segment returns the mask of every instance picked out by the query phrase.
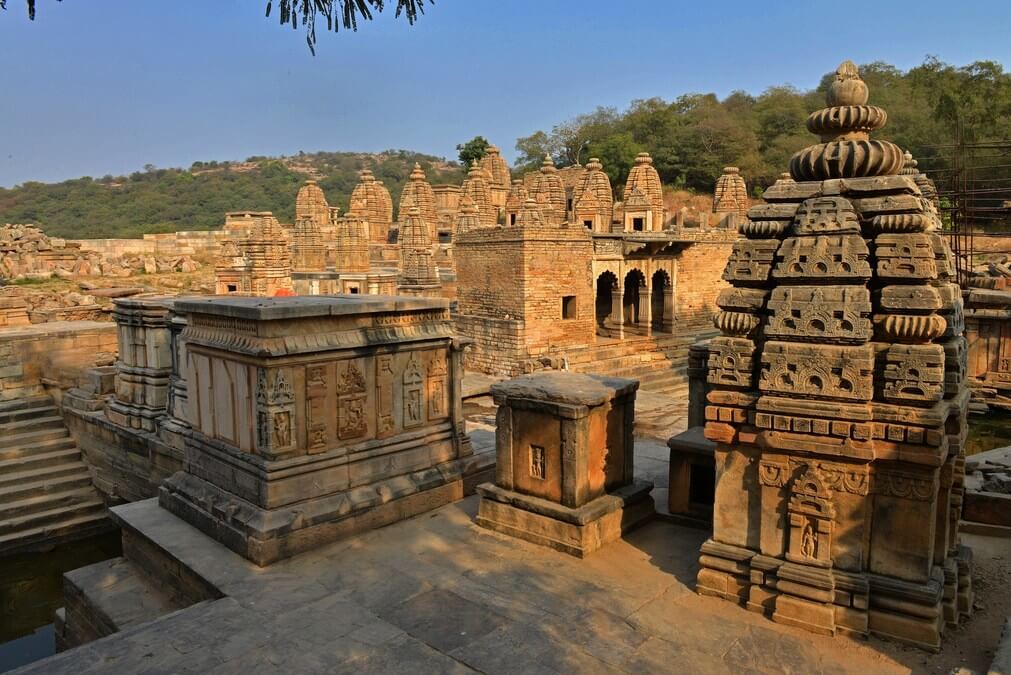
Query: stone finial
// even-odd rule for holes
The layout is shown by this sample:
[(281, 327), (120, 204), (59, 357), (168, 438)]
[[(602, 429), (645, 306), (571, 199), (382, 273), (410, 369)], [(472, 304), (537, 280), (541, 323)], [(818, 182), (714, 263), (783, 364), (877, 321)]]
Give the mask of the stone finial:
[(790, 163), (790, 173), (796, 180), (805, 181), (891, 175), (897, 175), (903, 167), (903, 151), (892, 142), (869, 139), (869, 133), (886, 125), (887, 113), (881, 107), (866, 105), (869, 90), (860, 77), (857, 67), (851, 61), (845, 61), (839, 67), (826, 95), (828, 106), (811, 114), (806, 123), (808, 130), (820, 136), (821, 143), (804, 149), (794, 155)]

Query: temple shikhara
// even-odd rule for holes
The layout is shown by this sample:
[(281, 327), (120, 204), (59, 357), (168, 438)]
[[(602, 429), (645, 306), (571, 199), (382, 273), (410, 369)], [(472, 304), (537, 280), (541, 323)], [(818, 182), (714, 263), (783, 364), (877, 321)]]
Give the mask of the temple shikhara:
[(795, 154), (790, 163), (790, 177), (770, 187), (740, 229), (746, 238), (735, 242), (724, 276), (732, 285), (718, 296), (720, 335), (709, 342), (705, 437), (715, 443), (716, 482), (712, 537), (702, 546), (697, 591), (735, 601), (778, 621), (822, 633), (878, 633), (936, 650), (944, 627), (973, 612), (972, 552), (959, 542), (960, 507), (964, 490), (968, 395), (962, 298), (955, 283), (952, 253), (939, 231), (938, 212), (911, 176), (903, 175), (904, 154), (896, 145), (869, 137), (886, 122), (885, 110), (868, 104), (868, 90), (852, 62), (844, 62), (827, 92), (827, 108), (811, 113), (806, 126), (823, 141)]
[[(0, 288), (0, 560), (100, 535), (112, 536), (111, 552), (67, 567), (52, 629), (59, 654), (26, 667), (23, 673), (130, 672), (740, 672), (888, 671), (932, 663), (922, 655), (976, 649), (999, 632), (994, 617), (974, 615), (984, 594), (1007, 577), (1001, 541), (1011, 530), (1011, 454), (968, 460), (970, 412), (1011, 407), (1011, 262), (963, 273), (941, 214), (943, 194), (923, 166), (896, 144), (875, 136), (888, 121), (852, 62), (844, 61), (805, 126), (818, 139), (764, 179), (748, 175), (748, 157), (712, 157), (712, 199), (663, 185), (664, 156), (634, 149), (623, 159), (590, 146), (585, 165), (538, 151), (528, 172), (514, 171), (494, 144), (468, 166), (414, 155), (395, 170), (364, 154), (347, 180), (307, 169), (289, 184), (294, 210), (228, 212), (220, 229), (123, 240), (60, 241), (27, 224), (0, 228), (0, 276), (23, 284)], [(71, 279), (83, 293), (45, 303), (19, 288)]]

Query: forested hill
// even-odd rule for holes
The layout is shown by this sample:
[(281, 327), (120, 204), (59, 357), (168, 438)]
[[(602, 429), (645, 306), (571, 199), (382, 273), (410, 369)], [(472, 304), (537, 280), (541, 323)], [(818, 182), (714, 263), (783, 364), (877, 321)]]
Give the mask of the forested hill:
[(35, 223), (50, 235), (69, 238), (135, 238), (147, 233), (219, 228), (228, 210), (270, 210), (283, 222), (293, 222), (296, 191), (307, 178), (317, 178), (331, 204), (345, 210), (361, 169), (370, 168), (389, 189), (396, 203), (415, 162), (421, 163), (431, 183), (462, 183), (463, 173), (453, 162), (400, 149), (376, 154), (337, 152), (300, 153), (296, 156), (276, 158), (252, 157), (243, 162), (196, 162), (188, 169), (159, 169), (151, 166), (129, 176), (93, 178), (87, 177), (50, 184), (31, 182), (9, 189), (0, 188), (0, 223)]
[[(835, 74), (826, 73), (816, 90), (803, 91), (787, 85), (771, 86), (758, 95), (736, 90), (722, 99), (711, 93), (684, 94), (671, 100), (656, 98), (633, 101), (625, 111), (604, 107), (517, 140), (519, 170), (537, 168), (547, 152), (560, 166), (598, 156), (614, 185), (622, 185), (637, 152), (649, 151), (665, 185), (710, 192), (724, 165), (738, 166), (753, 192), (771, 184), (786, 169), (793, 153), (818, 141), (804, 126), (808, 114), (825, 106), (825, 93)], [(916, 156), (922, 169), (940, 178), (950, 171), (957, 120), (961, 122), (966, 143), (1011, 139), (1011, 76), (995, 61), (981, 61), (957, 67), (929, 57), (920, 65), (905, 72), (882, 62), (859, 65), (860, 74), (870, 89), (870, 104), (885, 108), (889, 122), (873, 137), (893, 141)], [(1003, 176), (977, 174), (977, 180), (1008, 180), (1006, 167)], [(1007, 161), (992, 161), (994, 165), (1007, 167)]]

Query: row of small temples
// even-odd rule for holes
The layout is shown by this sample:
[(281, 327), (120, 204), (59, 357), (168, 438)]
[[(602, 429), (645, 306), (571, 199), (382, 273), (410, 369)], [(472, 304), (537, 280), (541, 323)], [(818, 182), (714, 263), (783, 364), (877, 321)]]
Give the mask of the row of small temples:
[(283, 227), (270, 213), (227, 214), (225, 228), (236, 236), (223, 242), (216, 267), (217, 293), (251, 295), (401, 294), (450, 298), (457, 329), (476, 343), (467, 356), (468, 368), (495, 374), (515, 374), (599, 342), (664, 334), (689, 338), (711, 330), (715, 297), (724, 283), (719, 276), (748, 204), (745, 183), (735, 167), (728, 167), (717, 183), (713, 218), (688, 218), (684, 209), (671, 217), (663, 204), (663, 185), (648, 153), (639, 153), (618, 201), (600, 160), (558, 170), (548, 157), (540, 169), (513, 181), (499, 150), (492, 145), (480, 162), (473, 163), (462, 186), (431, 186), (417, 164), (402, 192), (396, 222), (388, 190), (365, 169), (345, 215), (330, 207), (320, 186), (310, 180), (297, 192), (295, 224)]

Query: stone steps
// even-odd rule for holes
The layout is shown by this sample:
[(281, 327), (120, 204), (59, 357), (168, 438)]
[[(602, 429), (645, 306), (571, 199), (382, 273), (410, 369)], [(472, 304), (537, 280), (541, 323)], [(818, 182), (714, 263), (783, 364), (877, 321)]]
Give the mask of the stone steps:
[[(29, 513), (15, 517), (9, 517), (8, 513), (0, 512), (0, 544), (9, 536), (15, 537), (21, 532), (43, 528), (53, 530), (65, 525), (67, 521), (80, 517), (94, 515), (106, 518), (104, 503), (92, 487), (93, 498), (88, 499), (82, 495), (64, 496), (62, 505), (44, 510), (35, 510)], [(49, 503), (44, 506), (51, 507), (53, 503)]]
[(86, 467), (79, 463), (70, 463), (47, 468), (40, 471), (20, 473), (0, 478), (0, 515), (4, 506), (25, 499), (66, 492), (67, 490), (83, 488), (91, 485), (91, 476)]
[(86, 510), (95, 503), (104, 504), (89, 482), (83, 487), (61, 489), (57, 486), (45, 487), (46, 482), (39, 480), (35, 491), (12, 501), (0, 501), (0, 533), (9, 532), (20, 519), (29, 518), (40, 513), (49, 513), (79, 506)]
[[(181, 608), (172, 599), (144, 577), (127, 558), (118, 557), (71, 571), (64, 575), (64, 605), (62, 618), (64, 629), (60, 646), (64, 649), (102, 638), (122, 630), (145, 623)], [(72, 632), (65, 631), (68, 625), (74, 627)]]
[(51, 398), (45, 396), (0, 403), (0, 555), (37, 548), (49, 547), (77, 537), (91, 535), (111, 526), (103, 500), (93, 485), (90, 472)]
[(55, 416), (59, 415), (59, 411), (55, 405), (42, 405), (38, 407), (22, 408), (0, 413), (0, 429), (5, 429), (7, 424), (37, 417), (44, 414), (46, 416)]
[(41, 443), (30, 450), (21, 449), (11, 450), (6, 455), (0, 451), (0, 482), (6, 476), (10, 474), (36, 470), (57, 465), (63, 465), (80, 461), (81, 455), (73, 439), (69, 435)]
[(26, 419), (0, 424), (0, 434), (7, 436), (11, 434), (17, 435), (35, 431), (57, 429), (62, 429), (64, 424), (63, 419), (60, 415), (52, 414), (54, 415), (34, 416)]
[(49, 428), (33, 430), (15, 434), (8, 434), (0, 435), (0, 460), (9, 459), (16, 456), (20, 456), (27, 453), (44, 441), (65, 438), (69, 438), (69, 431), (64, 427)]
[(24, 525), (15, 532), (0, 535), (0, 555), (7, 555), (31, 550), (46, 549), (57, 543), (78, 539), (105, 532), (113, 528), (104, 506), (96, 510), (91, 510), (61, 519), (57, 522), (45, 522), (33, 525)]
[(53, 402), (51, 398), (47, 396), (36, 396), (32, 397), (24, 397), (0, 402), (0, 414), (3, 414), (29, 408), (52, 406)]

